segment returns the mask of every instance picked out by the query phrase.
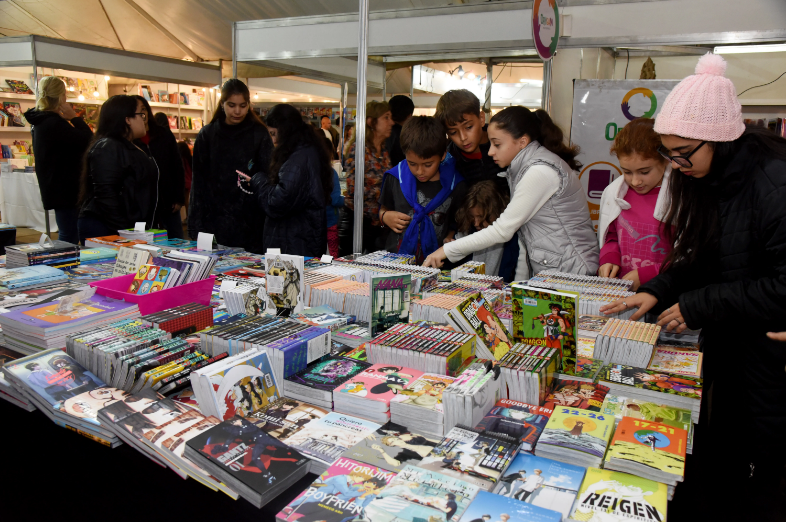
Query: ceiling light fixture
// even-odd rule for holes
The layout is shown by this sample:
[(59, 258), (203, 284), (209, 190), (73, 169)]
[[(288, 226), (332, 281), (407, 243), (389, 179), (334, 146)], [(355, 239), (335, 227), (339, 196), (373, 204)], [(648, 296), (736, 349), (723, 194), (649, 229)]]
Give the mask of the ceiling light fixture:
[(84, 101), (85, 99), (84, 95), (83, 95), (80, 90), (80, 93), (78, 97), (79, 102), (80, 101)]
[(467, 79), (471, 80), (475, 79), (475, 74), (470, 72), (471, 73), (467, 74)]
[(75, 90), (73, 86), (71, 86), (70, 88), (69, 86), (69, 91), (74, 92), (74, 90)]
[(255, 93), (253, 97), (254, 99), (258, 99), (258, 93)]
[(786, 43), (781, 44), (746, 45), (732, 46), (725, 46), (715, 47), (713, 51), (716, 54), (733, 54), (752, 53), (775, 52), (786, 52)]
[(104, 76), (104, 80), (108, 82), (111, 79), (110, 76)]
[(100, 95), (99, 91), (97, 89), (95, 92), (94, 90), (93, 96), (96, 98), (98, 98)]

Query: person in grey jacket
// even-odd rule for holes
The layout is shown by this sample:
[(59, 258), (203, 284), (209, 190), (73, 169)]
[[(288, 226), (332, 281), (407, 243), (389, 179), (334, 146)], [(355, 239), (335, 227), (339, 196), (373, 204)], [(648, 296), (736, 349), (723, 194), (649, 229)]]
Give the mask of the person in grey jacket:
[(445, 257), (454, 263), (469, 254), (509, 240), (516, 234), (521, 246), (515, 280), (522, 280), (547, 269), (592, 276), (598, 269), (599, 249), (582, 186), (575, 171), (582, 166), (575, 159), (579, 149), (565, 145), (562, 132), (544, 110), (531, 111), (525, 107), (513, 106), (502, 110), (491, 119), (488, 130), (491, 145), (489, 154), (500, 167), (508, 167), (505, 173), (511, 192), (510, 203), (500, 217), (485, 229), (445, 245), (430, 255), (424, 262), (424, 266), (441, 266)]

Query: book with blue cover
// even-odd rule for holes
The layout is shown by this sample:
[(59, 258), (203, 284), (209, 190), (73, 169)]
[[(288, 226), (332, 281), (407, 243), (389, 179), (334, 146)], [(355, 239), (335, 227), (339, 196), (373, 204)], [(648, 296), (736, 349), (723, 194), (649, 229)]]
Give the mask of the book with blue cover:
[[(503, 520), (535, 522), (562, 522), (562, 516), (559, 512), (539, 507), (516, 499), (503, 497), (484, 491), (479, 491), (477, 495), (458, 522), (490, 521), (499, 521)], [(483, 517), (491, 517), (489, 519)]]
[(81, 264), (87, 264), (100, 263), (109, 261), (113, 261), (117, 258), (118, 250), (106, 247), (94, 247), (87, 249), (82, 249), (79, 254)]
[(54, 282), (60, 280), (64, 281), (68, 279), (61, 270), (50, 266), (41, 265), (7, 268), (0, 269), (0, 285), (10, 288), (18, 288), (44, 282)]

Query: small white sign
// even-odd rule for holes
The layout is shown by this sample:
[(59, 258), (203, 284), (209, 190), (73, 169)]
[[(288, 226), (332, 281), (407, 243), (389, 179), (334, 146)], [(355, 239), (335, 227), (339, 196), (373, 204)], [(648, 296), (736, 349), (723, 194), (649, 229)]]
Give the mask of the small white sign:
[(269, 248), (266, 253), (266, 254), (275, 255), (280, 255), (281, 253), (279, 248)]
[(321, 257), (321, 262), (329, 264), (332, 263), (333, 258), (332, 257), (332, 256), (326, 254)]
[(197, 248), (200, 250), (213, 250), (213, 241), (214, 235), (207, 233), (199, 232), (197, 242)]
[(134, 231), (139, 232), (145, 232), (145, 230), (146, 222), (136, 222), (135, 224)]

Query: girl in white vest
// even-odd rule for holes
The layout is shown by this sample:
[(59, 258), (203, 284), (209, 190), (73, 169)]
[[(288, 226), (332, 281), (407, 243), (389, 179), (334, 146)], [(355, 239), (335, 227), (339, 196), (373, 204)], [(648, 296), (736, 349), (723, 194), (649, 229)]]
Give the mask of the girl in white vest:
[(488, 129), (491, 144), (489, 154), (500, 167), (507, 167), (507, 171), (499, 175), (506, 177), (511, 191), (511, 201), (500, 217), (485, 229), (445, 245), (430, 255), (423, 265), (441, 267), (445, 258), (455, 262), (469, 254), (499, 243), (504, 243), (517, 233), (520, 246), (519, 260), (516, 272), (516, 280), (523, 280), (543, 270), (550, 269), (585, 275), (593, 275), (598, 271), (599, 248), (582, 186), (575, 171), (582, 166), (575, 159), (579, 148), (567, 146), (563, 140), (563, 134), (544, 110), (531, 111), (525, 107), (513, 106), (502, 110), (491, 119)]

